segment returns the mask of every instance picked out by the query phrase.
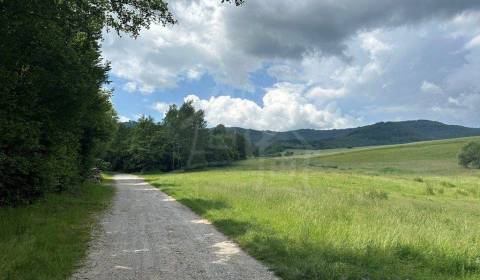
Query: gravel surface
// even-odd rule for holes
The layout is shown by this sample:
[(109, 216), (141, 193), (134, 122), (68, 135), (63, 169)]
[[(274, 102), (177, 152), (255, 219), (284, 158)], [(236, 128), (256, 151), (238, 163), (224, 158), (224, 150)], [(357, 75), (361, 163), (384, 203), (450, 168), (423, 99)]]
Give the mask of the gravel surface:
[(91, 245), (87, 259), (82, 267), (74, 273), (72, 279), (222, 279), (277, 279), (268, 269), (238, 248), (238, 246), (216, 230), (209, 222), (203, 219), (181, 204), (136, 176), (119, 174), (114, 176), (115, 186), (117, 190), (112, 207), (103, 217), (101, 222), (102, 226), (95, 234), (95, 238)]

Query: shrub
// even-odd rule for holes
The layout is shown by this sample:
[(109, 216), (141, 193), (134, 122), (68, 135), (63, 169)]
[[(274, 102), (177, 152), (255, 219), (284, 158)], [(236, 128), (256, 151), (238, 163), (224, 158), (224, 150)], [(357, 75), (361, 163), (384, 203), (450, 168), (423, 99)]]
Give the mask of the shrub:
[(456, 186), (455, 184), (448, 182), (443, 181), (442, 183), (441, 181), (441, 185), (448, 188), (455, 188)]
[(364, 196), (367, 198), (374, 200), (384, 200), (388, 199), (388, 193), (384, 191), (376, 190), (370, 190), (366, 192), (365, 191)]
[(424, 182), (423, 178), (417, 177), (415, 178), (414, 179), (415, 182), (423, 183)]
[(459, 155), (458, 156), (459, 164), (462, 166), (466, 168), (479, 168), (480, 170), (480, 143), (478, 142), (471, 142), (462, 148), (462, 149)]
[(429, 186), (426, 186), (425, 191), (427, 195), (435, 195), (435, 191), (433, 187)]
[(468, 196), (468, 192), (466, 190), (462, 189), (459, 189), (455, 192), (461, 195)]

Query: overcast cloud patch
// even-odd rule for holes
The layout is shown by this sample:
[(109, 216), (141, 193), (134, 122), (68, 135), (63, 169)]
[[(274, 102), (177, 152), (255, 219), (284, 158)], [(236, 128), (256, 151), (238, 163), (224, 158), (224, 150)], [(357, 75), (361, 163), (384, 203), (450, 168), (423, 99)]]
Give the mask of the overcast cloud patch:
[[(480, 1), (466, 0), (453, 1), (447, 0), (428, 1), (410, 0), (399, 1), (387, 0), (330, 1), (306, 0), (247, 1), (244, 6), (237, 8), (230, 5), (220, 5), (218, 0), (180, 1), (170, 3), (180, 23), (172, 27), (153, 26), (137, 40), (108, 36), (104, 43), (104, 54), (112, 63), (112, 74), (124, 80), (127, 91), (156, 95), (156, 92), (181, 87), (185, 82), (198, 80), (204, 75), (209, 74), (218, 85), (227, 85), (245, 92), (240, 99), (228, 91), (212, 98), (197, 99), (212, 121), (247, 127), (287, 129), (304, 127), (327, 128), (347, 126), (384, 120), (427, 118), (452, 123), (479, 126), (479, 112), (470, 104), (478, 104), (480, 63)], [(288, 95), (298, 106), (285, 107), (283, 111), (265, 101), (287, 106), (280, 97), (270, 94), (282, 84), (297, 85), (300, 89), (295, 94), (290, 89)], [(252, 74), (263, 68), (276, 81), (262, 90), (254, 91), (257, 86), (250, 78)], [(238, 108), (245, 113), (220, 114), (225, 107)], [(249, 119), (248, 114), (259, 114), (258, 122)], [(264, 96), (248, 97), (257, 91)], [(170, 103), (158, 96), (158, 102)], [(317, 117), (306, 116), (308, 112)], [(256, 103), (251, 100), (263, 100)]]

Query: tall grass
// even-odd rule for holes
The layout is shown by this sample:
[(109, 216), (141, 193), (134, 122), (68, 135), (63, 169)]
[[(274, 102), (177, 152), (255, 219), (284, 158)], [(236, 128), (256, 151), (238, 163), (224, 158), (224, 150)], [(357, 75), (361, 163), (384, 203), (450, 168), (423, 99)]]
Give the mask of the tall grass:
[[(262, 160), (244, 162), (234, 168), (206, 170), (201, 172), (146, 175), (149, 181), (214, 223), (218, 228), (236, 241), (251, 254), (265, 263), (284, 279), (480, 279), (480, 235), (479, 172), (457, 170), (456, 160), (447, 159), (456, 153), (457, 145), (455, 141), (446, 141), (441, 148), (435, 144), (421, 143), (407, 157), (403, 146), (387, 148), (392, 150), (384, 151), (375, 149), (315, 157), (309, 162), (321, 162), (327, 164), (338, 164), (338, 168), (310, 167), (286, 169), (292, 159), (274, 159), (266, 164)], [(397, 165), (398, 171), (384, 171), (388, 167), (394, 168), (396, 160), (409, 161), (408, 165)], [(443, 159), (442, 168), (448, 171), (444, 174), (439, 174), (436, 162)], [(359, 157), (371, 163), (367, 173)], [(275, 169), (274, 160), (288, 161)]]
[(86, 184), (74, 193), (50, 194), (33, 204), (22, 208), (5, 208), (0, 210), (0, 279), (44, 279), (48, 280), (59, 279), (68, 279), (76, 264), (85, 254), (92, 227), (96, 225), (93, 214), (104, 209), (108, 204), (113, 194), (113, 188), (105, 185)]

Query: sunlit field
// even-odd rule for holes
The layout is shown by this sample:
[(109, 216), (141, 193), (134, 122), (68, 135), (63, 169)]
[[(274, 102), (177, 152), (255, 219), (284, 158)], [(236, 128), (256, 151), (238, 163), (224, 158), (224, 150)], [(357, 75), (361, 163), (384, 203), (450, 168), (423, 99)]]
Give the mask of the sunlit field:
[(214, 223), (214, 225), (237, 242), (252, 255), (263, 262), (284, 279), (480, 279), (480, 171), (462, 169), (457, 164), (457, 154), (463, 145), (478, 137), (364, 149), (340, 150), (329, 153), (276, 158), (266, 158), (246, 160), (233, 166), (194, 172), (143, 175), (150, 182)]

